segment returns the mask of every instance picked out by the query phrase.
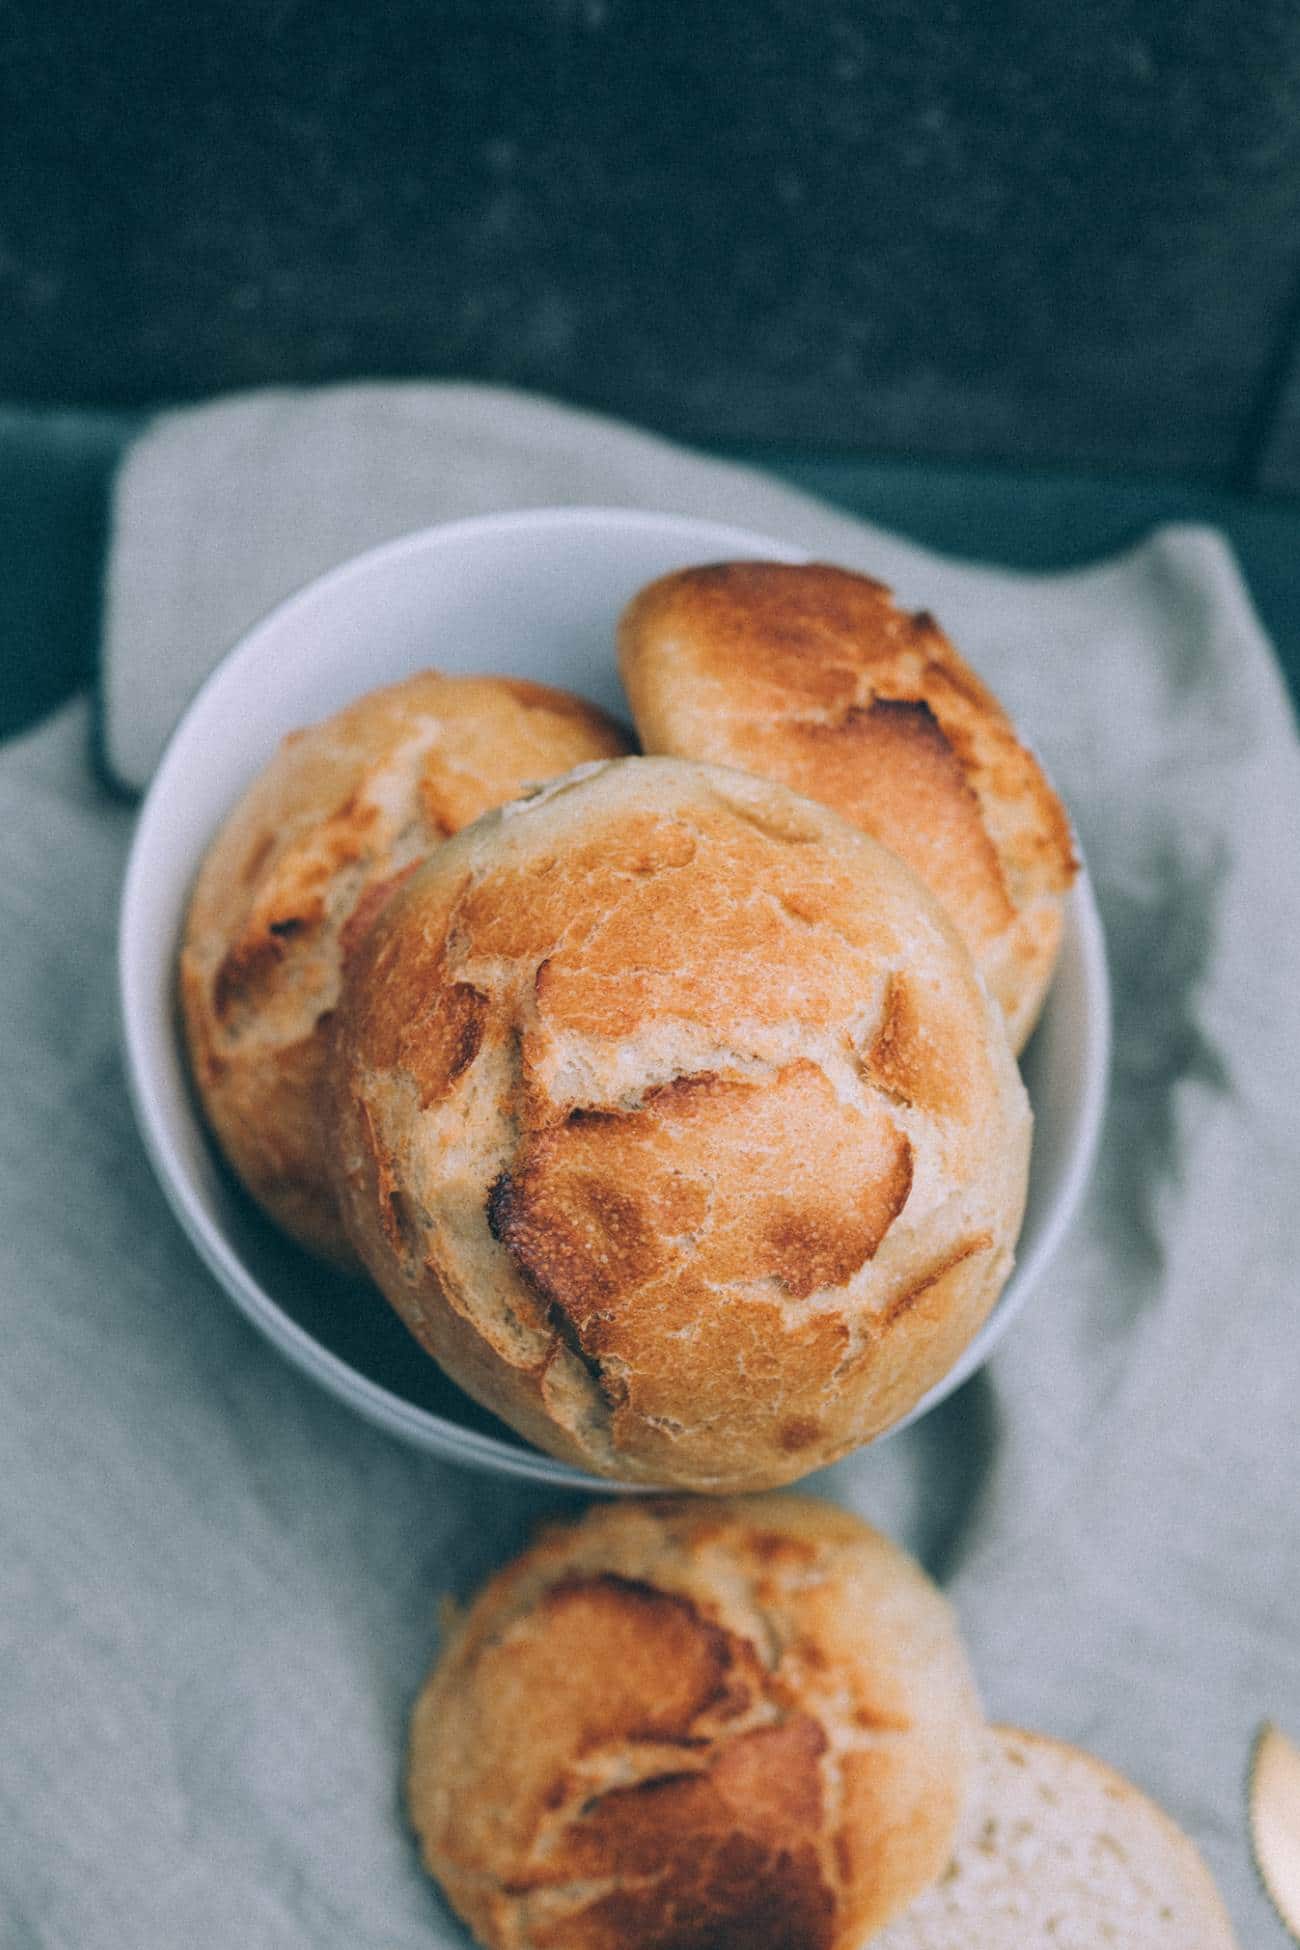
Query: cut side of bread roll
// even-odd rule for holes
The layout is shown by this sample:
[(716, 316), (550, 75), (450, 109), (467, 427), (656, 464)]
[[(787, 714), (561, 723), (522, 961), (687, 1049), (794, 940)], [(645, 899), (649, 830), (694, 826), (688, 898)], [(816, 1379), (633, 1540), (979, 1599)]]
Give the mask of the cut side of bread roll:
[(1252, 1839), (1257, 1869), (1276, 1910), (1293, 1937), (1300, 1943), (1300, 1749), (1277, 1727), (1267, 1723), (1261, 1730), (1252, 1757), (1249, 1797)]
[(452, 833), (527, 787), (586, 761), (619, 755), (628, 748), (623, 732), (594, 707), (566, 693), (507, 678), (447, 676), (428, 670), (363, 697), (322, 723), (290, 735), (229, 816), (204, 857), (189, 911), (180, 961), (180, 988), (192, 1075), (208, 1122), (228, 1162), (256, 1202), (302, 1245), (326, 1259), (355, 1263), (336, 1209), (323, 1154), (319, 1091), (324, 1046), (322, 1028), (338, 1000), (343, 958), (401, 876)]
[(953, 1617), (942, 1596), (904, 1552), (851, 1515), (809, 1499), (770, 1496), (738, 1502), (682, 1501), (595, 1507), (577, 1524), (553, 1528), (490, 1582), (454, 1630), (413, 1711), (407, 1804), (428, 1867), (482, 1945), (506, 1950), (855, 1950), (944, 1866), (956, 1831), (981, 1714)]
[(1002, 1025), (946, 915), (904, 863), (827, 809), (749, 775), (665, 759), (627, 759), (571, 775), (448, 840), (393, 898), (352, 959), (334, 1036), (335, 1162), (348, 1233), (382, 1291), (452, 1379), (540, 1447), (606, 1475), (666, 1486), (730, 1492), (791, 1482), (892, 1425), (947, 1371), (992, 1307), (1009, 1271), (1027, 1184), (1031, 1113)]
[(644, 749), (741, 768), (781, 782), (832, 807), (903, 857), (948, 907), (1005, 1017), (1014, 1049), (1022, 1048), (1037, 1018), (1055, 964), (1075, 861), (1068, 818), (1037, 761), (1020, 742), (1007, 713), (928, 614), (907, 614), (878, 581), (830, 565), (733, 562), (681, 571), (646, 586), (619, 623), (619, 665)]
[(982, 1739), (959, 1844), (948, 1867), (908, 1910), (872, 1942), (872, 1950), (1111, 1950), (1235, 1950), (1236, 1938), (1214, 1883), (1193, 1844), (1149, 1798), (1092, 1754), (1041, 1736), (995, 1726)]

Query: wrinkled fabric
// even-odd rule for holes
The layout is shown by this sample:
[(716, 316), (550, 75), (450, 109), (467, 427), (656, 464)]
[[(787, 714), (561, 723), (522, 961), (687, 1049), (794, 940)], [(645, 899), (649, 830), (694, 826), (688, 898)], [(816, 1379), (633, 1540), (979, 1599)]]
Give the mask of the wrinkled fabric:
[[(223, 645), (269, 601), (352, 547), (441, 515), (539, 501), (620, 501), (741, 521), (879, 575), (936, 612), (1040, 748), (1076, 819), (1106, 925), (1116, 1004), (1113, 1092), (1093, 1186), (1068, 1241), (985, 1371), (920, 1424), (812, 1480), (916, 1549), (956, 1602), (990, 1713), (1088, 1745), (1155, 1795), (1203, 1846), (1246, 1946), (1285, 1943), (1250, 1868), (1243, 1792), (1250, 1739), (1266, 1715), (1300, 1735), (1300, 1502), (1298, 1476), (1300, 765), (1285, 691), (1228, 551), (1212, 532), (1167, 529), (1121, 560), (1059, 578), (1030, 578), (938, 560), (773, 484), (579, 414), (478, 388), (396, 388), (242, 400), (164, 420), (131, 457), (118, 487), (107, 650), (110, 746), (123, 770), (143, 779), (176, 712)], [(181, 1944), (308, 1950), (423, 1950), (467, 1941), (420, 1870), (400, 1801), (406, 1714), (436, 1645), (439, 1598), (469, 1590), (564, 1498), (440, 1465), (374, 1430), (284, 1362), (213, 1285), (170, 1217), (134, 1130), (123, 1081), (116, 1014), (113, 928), (132, 815), (93, 784), (84, 701), (0, 752), (0, 1332), (0, 1944), (56, 1950), (169, 1950)]]

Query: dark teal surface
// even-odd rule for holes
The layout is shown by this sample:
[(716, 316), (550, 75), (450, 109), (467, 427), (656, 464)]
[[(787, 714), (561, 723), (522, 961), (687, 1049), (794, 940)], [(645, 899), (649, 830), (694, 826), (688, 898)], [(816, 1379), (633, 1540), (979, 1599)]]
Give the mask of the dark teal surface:
[[(868, 459), (854, 460), (750, 451), (739, 457), (768, 466), (794, 485), (950, 554), (1030, 569), (1068, 568), (1117, 551), (1163, 521), (1210, 523), (1225, 534), (1238, 555), (1259, 613), (1278, 650), (1294, 696), (1300, 697), (1300, 502), (1252, 499), (1180, 483)], [(109, 489), (116, 459), (138, 422), (126, 416), (0, 409), (0, 736), (33, 722), (95, 675)]]
[(658, 0), (226, 0), (222, 6), (142, 6), (138, 0), (8, 0), (0, 9), (0, 398), (129, 410), (265, 385), (433, 375), (510, 384), (571, 401), (708, 448), (736, 445), (1163, 473), (1235, 488), (1300, 486), (1300, 388), (1286, 385), (1300, 322), (1300, 14), (1294, 0), (1085, 0), (715, 0), (675, 7)]
[(0, 737), (33, 721), (87, 681), (93, 672), (97, 643), (109, 482), (130, 423), (113, 416), (0, 410)]

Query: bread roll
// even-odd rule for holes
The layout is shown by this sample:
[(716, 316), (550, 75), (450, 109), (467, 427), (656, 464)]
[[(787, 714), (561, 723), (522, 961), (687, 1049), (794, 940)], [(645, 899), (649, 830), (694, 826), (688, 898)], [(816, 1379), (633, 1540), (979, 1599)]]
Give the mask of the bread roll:
[(330, 1259), (351, 1261), (323, 1163), (318, 1093), (323, 1048), (320, 1025), (337, 1003), (343, 947), (372, 918), (392, 881), (450, 834), (527, 786), (586, 760), (617, 755), (628, 748), (621, 731), (593, 707), (565, 693), (506, 678), (448, 677), (429, 671), (363, 697), (322, 724), (291, 734), (230, 815), (203, 860), (188, 915), (180, 964), (180, 986), (192, 1073), (205, 1114), (229, 1163), (257, 1202), (305, 1247)]
[(1002, 1025), (946, 916), (903, 862), (826, 809), (746, 774), (663, 759), (630, 759), (572, 774), (450, 840), (396, 895), (357, 952), (338, 1019), (334, 1073), (340, 1203), (357, 1252), (410, 1328), (459, 1384), (543, 1449), (612, 1477), (699, 1489), (753, 1489), (795, 1479), (891, 1425), (946, 1371), (987, 1314), (1010, 1267), (1025, 1194), (1030, 1112)]
[(856, 1950), (948, 1860), (981, 1716), (949, 1607), (911, 1559), (855, 1518), (812, 1500), (775, 1497), (736, 1503), (644, 1503), (597, 1507), (575, 1526), (550, 1531), (488, 1585), (453, 1633), (413, 1712), (408, 1808), (428, 1866), (482, 1945), (507, 1950)]
[(905, 614), (882, 584), (839, 568), (742, 561), (683, 571), (650, 584), (628, 607), (619, 629), (620, 665), (644, 749), (736, 766), (782, 782), (834, 808), (905, 858), (947, 906), (1007, 1020), (1013, 1048), (1020, 1051), (1036, 1020), (1057, 957), (1066, 894), (1075, 870), (1068, 819), (1037, 762), (1018, 741), (1008, 716), (928, 614)]
[(1086, 1950), (1114, 1944), (1128, 1950), (1235, 1950), (1235, 1937), (1218, 1893), (1195, 1848), (1158, 1807), (1118, 1774), (1084, 1751), (1035, 1735), (994, 1727), (983, 1737), (962, 1837), (945, 1874), (873, 1942), (872, 1950)]

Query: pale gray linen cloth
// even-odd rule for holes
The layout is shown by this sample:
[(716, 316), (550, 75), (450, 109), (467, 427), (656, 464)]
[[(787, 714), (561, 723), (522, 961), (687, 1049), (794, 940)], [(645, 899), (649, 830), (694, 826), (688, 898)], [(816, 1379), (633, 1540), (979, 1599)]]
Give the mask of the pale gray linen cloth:
[[(1300, 1072), (1295, 1005), (1300, 924), (1300, 763), (1282, 683), (1227, 549), (1212, 532), (1168, 529), (1123, 559), (1071, 576), (1030, 579), (938, 560), (750, 474), (541, 402), (459, 386), (262, 396), (168, 418), (136, 448), (119, 482), (110, 580), (109, 740), (123, 767), (144, 776), (177, 709), (228, 638), (290, 585), (358, 545), (442, 514), (539, 501), (619, 501), (738, 519), (883, 575), (946, 622), (1044, 753), (1079, 823), (1108, 931), (1117, 1005), (1114, 1086), (1099, 1168), (1082, 1219), (986, 1372), (918, 1427), (813, 1480), (915, 1548), (956, 1600), (990, 1713), (1088, 1745), (1157, 1796), (1205, 1848), (1247, 1947), (1284, 1943), (1250, 1868), (1243, 1805), (1248, 1743), (1265, 1714), (1300, 1734), (1300, 1501), (1297, 1491)], [(372, 1429), (282, 1361), (213, 1285), (173, 1223), (137, 1142), (122, 1078), (113, 971), (115, 913), (132, 815), (93, 783), (83, 703), (0, 751), (0, 1311), (0, 1942), (9, 1950), (170, 1950), (184, 1946), (404, 1950), (465, 1942), (418, 1867), (399, 1793), (406, 1712), (436, 1644), (439, 1594), (470, 1589), (558, 1499), (431, 1462)]]

